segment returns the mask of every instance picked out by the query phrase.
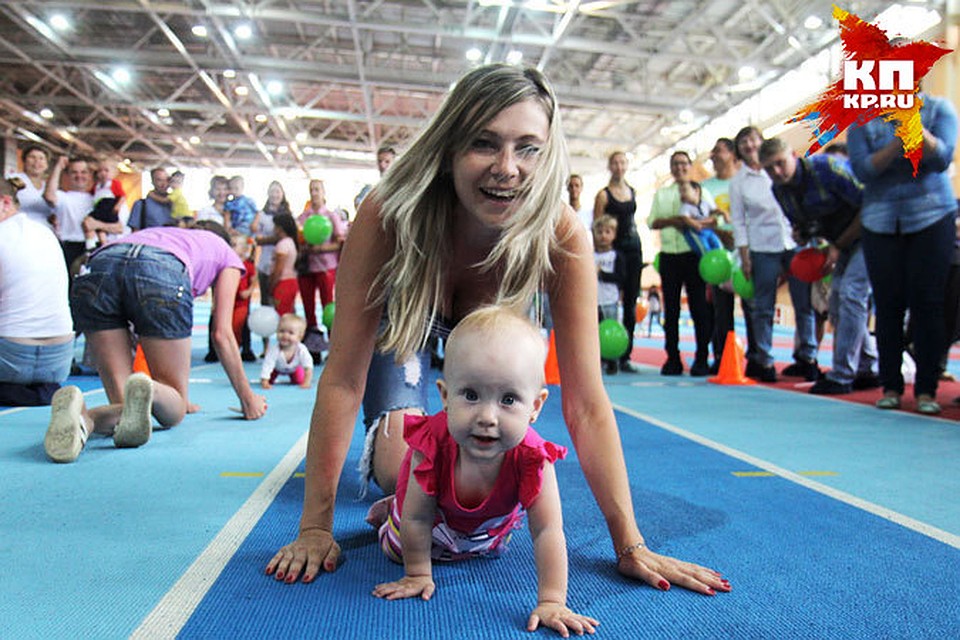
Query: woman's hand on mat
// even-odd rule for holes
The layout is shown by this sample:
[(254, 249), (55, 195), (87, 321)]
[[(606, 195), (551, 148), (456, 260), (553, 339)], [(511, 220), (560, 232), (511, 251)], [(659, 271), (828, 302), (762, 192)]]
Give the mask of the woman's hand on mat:
[(401, 580), (393, 582), (377, 584), (372, 593), (377, 597), (391, 600), (409, 598), (420, 596), (423, 600), (429, 600), (435, 591), (435, 584), (431, 576), (404, 576)]
[(704, 567), (652, 552), (644, 546), (618, 558), (618, 571), (628, 577), (641, 580), (654, 587), (664, 591), (669, 590), (672, 584), (706, 595), (715, 595), (717, 591), (727, 592), (731, 590), (730, 583), (717, 572)]
[(560, 603), (545, 602), (539, 603), (528, 619), (527, 631), (534, 631), (541, 625), (552, 629), (565, 638), (569, 637), (571, 631), (579, 636), (585, 633), (593, 634), (600, 623), (596, 619), (576, 613)]
[(247, 399), (241, 399), (244, 417), (247, 420), (255, 420), (260, 418), (266, 413), (267, 405), (265, 396), (251, 393)]
[(295, 541), (281, 548), (268, 563), (265, 571), (267, 575), (274, 575), (276, 580), (290, 584), (296, 582), (302, 573), (304, 583), (312, 582), (321, 571), (332, 572), (338, 567), (341, 550), (330, 532), (320, 529), (310, 529), (301, 532)]

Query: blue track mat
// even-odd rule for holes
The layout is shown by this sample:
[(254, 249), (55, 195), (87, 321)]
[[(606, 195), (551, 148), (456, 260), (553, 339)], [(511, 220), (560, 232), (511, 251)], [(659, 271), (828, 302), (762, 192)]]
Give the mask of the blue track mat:
[[(709, 598), (675, 589), (668, 595), (627, 581), (614, 571), (606, 529), (574, 456), (557, 464), (570, 554), (570, 606), (601, 621), (598, 638), (694, 637), (699, 638), (874, 638), (955, 637), (960, 619), (960, 551), (778, 477), (738, 477), (731, 472), (749, 470), (743, 463), (621, 413), (618, 418), (630, 467), (634, 501), (648, 541), (657, 550), (719, 569), (734, 583), (734, 592)], [(536, 580), (529, 535), (518, 531), (507, 554), (497, 560), (479, 560), (435, 566), (438, 591), (431, 601), (386, 602), (369, 595), (376, 582), (400, 577), (402, 570), (382, 557), (374, 531), (362, 522), (369, 501), (354, 500), (358, 486), (351, 473), (341, 484), (336, 531), (347, 559), (334, 576), (323, 576), (311, 585), (284, 586), (262, 576), (265, 561), (297, 529), (304, 479), (291, 477), (180, 633), (183, 638), (233, 637), (414, 638), (525, 638), (525, 620), (535, 600)], [(569, 445), (554, 394), (539, 424), (545, 437)], [(357, 458), (356, 441), (348, 464)]]
[[(709, 598), (675, 589), (665, 594), (619, 577), (614, 568), (606, 529), (573, 454), (557, 465), (570, 553), (570, 604), (602, 621), (598, 638), (960, 638), (960, 509), (957, 502), (960, 429), (953, 423), (771, 389), (720, 387), (689, 378), (669, 379), (645, 372), (604, 378), (612, 400), (632, 413), (618, 412), (638, 520), (653, 549), (719, 569), (733, 582), (734, 592)], [(302, 445), (314, 393), (282, 384), (267, 392), (271, 409), (261, 421), (246, 423), (227, 410), (238, 403), (220, 365), (204, 365), (206, 307), (199, 308), (190, 397), (204, 408), (172, 430), (157, 432), (145, 448), (117, 451), (108, 438), (94, 438), (74, 465), (51, 465), (41, 449), (49, 408), (0, 409), (0, 561), (8, 568), (0, 582), (1, 637), (20, 638), (192, 638), (522, 638), (537, 585), (527, 530), (518, 531), (503, 558), (441, 565), (436, 568), (438, 591), (432, 601), (383, 602), (369, 594), (375, 583), (401, 576), (402, 569), (384, 559), (363, 516), (375, 495), (358, 502), (356, 472), (362, 428), (358, 425), (341, 484), (336, 533), (346, 560), (335, 576), (322, 576), (312, 585), (282, 585), (262, 575), (266, 560), (296, 532), (302, 500)], [(548, 438), (570, 446), (560, 414), (559, 389), (553, 388), (538, 429)], [(903, 527), (842, 501), (851, 496), (903, 517)], [(74, 377), (92, 406), (105, 401), (97, 377)], [(786, 475), (737, 476), (754, 468), (745, 459)], [(830, 471), (813, 482), (791, 475), (805, 470)], [(729, 447), (728, 455), (690, 440), (699, 437)], [(247, 364), (247, 376), (257, 379), (260, 365)]]

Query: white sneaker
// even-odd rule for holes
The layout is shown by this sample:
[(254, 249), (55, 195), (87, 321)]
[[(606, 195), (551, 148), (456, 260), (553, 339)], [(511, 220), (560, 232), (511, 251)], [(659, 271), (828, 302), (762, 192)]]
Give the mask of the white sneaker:
[(151, 412), (152, 408), (153, 386), (151, 378), (143, 373), (134, 373), (127, 380), (124, 391), (124, 400), (121, 418), (115, 429), (113, 436), (115, 446), (121, 448), (129, 448), (138, 447), (149, 441), (152, 431), (152, 419)]
[(51, 407), (51, 418), (44, 440), (44, 448), (47, 455), (52, 461), (60, 463), (69, 463), (76, 460), (83, 448), (87, 439), (88, 433), (82, 414), (84, 402), (81, 390), (75, 386), (67, 386), (56, 391), (52, 398)]

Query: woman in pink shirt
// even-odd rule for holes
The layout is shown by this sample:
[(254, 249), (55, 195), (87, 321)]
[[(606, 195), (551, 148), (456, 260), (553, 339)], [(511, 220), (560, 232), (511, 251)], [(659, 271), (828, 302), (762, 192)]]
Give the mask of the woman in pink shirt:
[(313, 215), (324, 215), (331, 221), (333, 230), (331, 237), (324, 242), (316, 245), (305, 244), (301, 249), (307, 254), (305, 267), (300, 270), (298, 277), (299, 288), (304, 308), (308, 329), (318, 327), (315, 293), (319, 288), (321, 308), (334, 300), (334, 287), (340, 251), (346, 235), (346, 225), (340, 216), (326, 207), (324, 184), (322, 180), (314, 179), (309, 182), (310, 198), (297, 221), (302, 229), (306, 220)]
[[(166, 428), (179, 424), (187, 412), (198, 410), (188, 399), (194, 298), (213, 287), (214, 347), (240, 401), (245, 419), (252, 420), (262, 417), (266, 410), (265, 398), (253, 392), (245, 375), (232, 325), (234, 303), (244, 265), (231, 246), (230, 239), (223, 227), (212, 221), (202, 221), (195, 228), (155, 227), (133, 233), (92, 253), (85, 272), (75, 279), (69, 292), (75, 330), (82, 331), (94, 355), (109, 404), (87, 410), (81, 390), (75, 386), (62, 387), (52, 398), (51, 418), (43, 445), (49, 458), (57, 462), (73, 462), (81, 452), (90, 433), (112, 435), (117, 447), (137, 447), (146, 443), (151, 435), (153, 418)], [(135, 327), (151, 376), (133, 372), (134, 363), (128, 325)]]

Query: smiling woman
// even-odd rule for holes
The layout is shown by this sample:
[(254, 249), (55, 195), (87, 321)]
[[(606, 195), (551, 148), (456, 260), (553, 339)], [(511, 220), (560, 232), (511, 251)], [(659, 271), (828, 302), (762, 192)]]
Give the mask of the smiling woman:
[(602, 383), (596, 310), (596, 270), (587, 233), (571, 208), (562, 202), (567, 156), (555, 95), (540, 71), (498, 64), (476, 68), (459, 81), (426, 129), (364, 201), (344, 247), (338, 275), (337, 311), (329, 359), (320, 380), (310, 428), (303, 514), (298, 539), (279, 550), (266, 566), (267, 573), (287, 582), (314, 580), (320, 571), (335, 571), (341, 551), (332, 536), (334, 498), (362, 397), (367, 428), (366, 473), (387, 493), (393, 493), (406, 448), (401, 422), (404, 414), (423, 415), (427, 390), (422, 373), (430, 364), (424, 347), (431, 333), (443, 334), (474, 309), (492, 303), (526, 313), (535, 293), (543, 288), (550, 296), (563, 389), (563, 413), (585, 473), (607, 523), (620, 572), (666, 591), (672, 582), (707, 595), (730, 588), (714, 571), (653, 553), (645, 546), (635, 521), (623, 456), (613, 412)]

